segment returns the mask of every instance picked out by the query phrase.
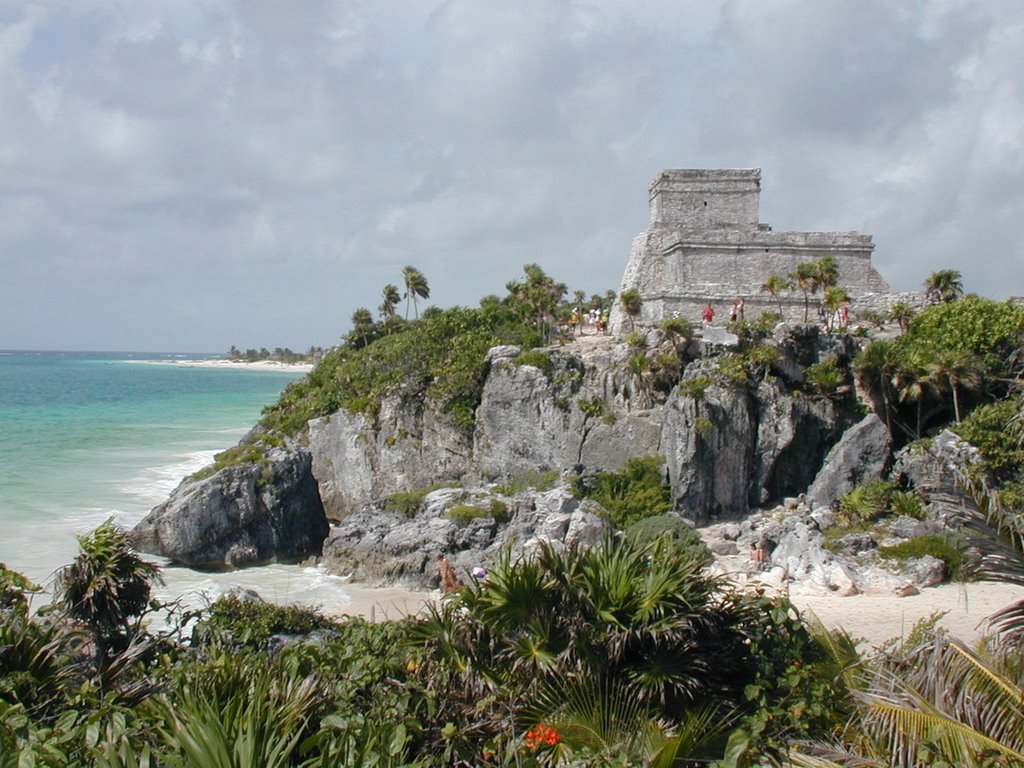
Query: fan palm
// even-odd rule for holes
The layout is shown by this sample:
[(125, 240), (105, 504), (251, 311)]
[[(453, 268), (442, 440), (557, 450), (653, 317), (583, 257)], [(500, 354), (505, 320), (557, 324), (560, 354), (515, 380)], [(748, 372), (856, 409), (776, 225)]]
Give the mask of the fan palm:
[[(560, 551), (545, 543), (535, 557), (513, 558), (507, 549), (493, 566), (486, 580), (467, 588), (437, 610), (424, 635), (428, 645), (445, 654), (468, 675), (493, 688), (500, 684), (529, 694), (540, 683), (570, 672), (597, 678), (606, 675), (623, 680), (636, 700), (673, 716), (709, 696), (729, 699), (745, 656), (737, 627), (743, 613), (735, 603), (719, 594), (720, 582), (701, 572), (706, 562), (704, 554), (676, 548), (663, 538), (648, 547), (629, 540), (607, 540), (598, 547)], [(461, 627), (453, 630), (448, 614), (461, 614)]]
[(382, 303), (379, 307), (379, 311), (382, 318), (386, 320), (396, 315), (396, 308), (401, 301), (401, 297), (397, 286), (390, 284), (386, 284), (382, 290)]
[(817, 291), (817, 276), (813, 263), (809, 262), (804, 262), (799, 264), (796, 268), (790, 275), (791, 284), (798, 288), (803, 293), (804, 299), (804, 323), (808, 322), (809, 316), (809, 295)]
[(619, 296), (619, 302), (622, 309), (630, 319), (630, 331), (634, 330), (634, 325), (635, 319), (640, 313), (643, 303), (642, 298), (639, 293), (634, 287), (621, 292)]

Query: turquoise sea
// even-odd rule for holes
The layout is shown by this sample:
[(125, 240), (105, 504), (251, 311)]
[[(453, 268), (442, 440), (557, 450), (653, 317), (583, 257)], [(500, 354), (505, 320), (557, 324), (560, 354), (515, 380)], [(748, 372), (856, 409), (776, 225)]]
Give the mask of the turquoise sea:
[[(168, 496), (181, 479), (210, 461), (215, 453), (233, 445), (258, 420), (262, 407), (275, 401), (281, 389), (301, 372), (195, 367), (185, 362), (215, 356), (145, 353), (0, 351), (0, 561), (45, 586), (51, 583), (55, 571), (75, 557), (78, 536), (112, 516), (121, 526), (131, 527)], [(166, 568), (161, 597), (183, 597), (192, 605), (236, 586), (254, 588), (269, 599), (315, 604), (330, 610), (343, 609), (347, 601), (341, 580), (310, 567), (277, 565), (222, 574), (202, 573), (183, 568)]]

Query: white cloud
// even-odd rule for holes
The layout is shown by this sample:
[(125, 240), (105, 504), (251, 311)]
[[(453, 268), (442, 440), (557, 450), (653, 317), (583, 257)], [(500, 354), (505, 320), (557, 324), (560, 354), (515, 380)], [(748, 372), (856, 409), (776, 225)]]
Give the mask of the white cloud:
[(764, 170), (763, 219), (779, 228), (859, 229), (876, 235), (876, 260), (893, 283), (909, 289), (939, 266), (962, 269), (968, 288), (995, 295), (1019, 292), (1024, 270), (1014, 227), (1021, 205), (1024, 11), (1014, 1), (918, 0), (900, 4), (830, 0), (651, 0), (528, 0), (510, 5), (473, 0), (302, 0), (284, 5), (266, 0), (187, 0), (173, 4), (126, 0), (60, 0), (49, 4), (0, 7), (0, 264), (0, 323), (8, 346), (209, 348), (329, 343), (342, 333), (355, 306), (379, 304), (379, 289), (410, 262), (424, 269), (439, 303), (467, 303), (502, 288), (530, 260), (588, 293), (617, 286), (633, 235), (647, 225), (646, 185), (661, 168), (760, 165)]

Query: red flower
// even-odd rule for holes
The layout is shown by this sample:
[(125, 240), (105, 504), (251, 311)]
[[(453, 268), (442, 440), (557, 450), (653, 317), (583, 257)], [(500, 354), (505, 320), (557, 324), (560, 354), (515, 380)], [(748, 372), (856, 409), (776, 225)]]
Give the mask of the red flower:
[(553, 746), (559, 743), (561, 739), (560, 735), (556, 729), (543, 723), (539, 724), (527, 731), (525, 738), (526, 745), (531, 749), (535, 750), (545, 746)]

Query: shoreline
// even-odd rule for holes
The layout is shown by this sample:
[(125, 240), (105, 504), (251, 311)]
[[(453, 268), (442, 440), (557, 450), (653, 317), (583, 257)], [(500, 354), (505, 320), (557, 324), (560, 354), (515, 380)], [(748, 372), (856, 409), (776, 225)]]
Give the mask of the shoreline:
[(174, 359), (172, 360), (126, 360), (125, 362), (150, 365), (162, 365), (191, 368), (239, 369), (241, 370), (307, 373), (313, 370), (315, 364), (309, 363), (288, 363), (272, 360), (264, 360), (251, 362), (222, 359)]

